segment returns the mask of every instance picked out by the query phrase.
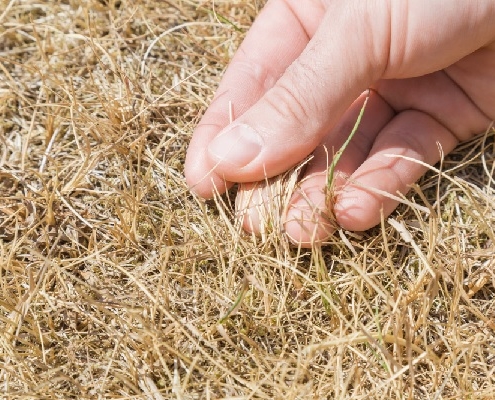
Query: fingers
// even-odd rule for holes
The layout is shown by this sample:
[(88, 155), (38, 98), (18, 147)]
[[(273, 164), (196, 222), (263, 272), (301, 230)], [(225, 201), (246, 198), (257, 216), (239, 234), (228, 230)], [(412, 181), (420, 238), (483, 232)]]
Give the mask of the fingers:
[[(382, 80), (373, 85), (373, 89), (377, 91), (397, 112), (411, 109), (426, 112), (452, 132), (460, 141), (465, 141), (485, 130), (491, 121), (471, 99), (462, 88), (443, 71), (439, 71), (434, 73), (414, 78), (398, 80)], [(495, 87), (491, 79), (487, 79), (485, 85), (492, 94)], [(479, 68), (475, 68), (473, 73), (478, 74)], [(492, 75), (495, 79), (495, 70)], [(482, 87), (479, 92), (483, 93)]]
[(495, 40), (490, 45), (480, 49), (461, 60), (457, 63), (445, 69), (445, 73), (455, 82), (484, 115), (491, 121), (495, 120), (495, 97), (493, 94), (495, 91)]
[(350, 177), (349, 182), (337, 196), (334, 212), (340, 226), (346, 229), (355, 230), (364, 230), (380, 223), (380, 209), (387, 217), (399, 203), (378, 193), (375, 189), (393, 194), (407, 192), (410, 185), (420, 178), (428, 169), (423, 165), (407, 159), (418, 160), (431, 166), (440, 160), (439, 145), (444, 153), (450, 153), (458, 143), (456, 137), (447, 129), (436, 120), (427, 114), (413, 110), (402, 112), (397, 116), (385, 127), (377, 138), (368, 158)]
[[(374, 188), (394, 194), (407, 191), (407, 187), (426, 170), (418, 165), (400, 170), (402, 161), (392, 159), (379, 152), (384, 140), (396, 140), (395, 149), (386, 151), (391, 154), (409, 154), (413, 148), (419, 155), (417, 159), (433, 163), (439, 158), (437, 140), (443, 147), (444, 152), (450, 151), (458, 140), (464, 140), (486, 129), (489, 121), (464, 92), (442, 71), (422, 77), (400, 80), (380, 81), (373, 86), (379, 93), (372, 93), (358, 131), (338, 164), (334, 185), (337, 196), (336, 210), (326, 210), (333, 205), (328, 200), (326, 191), (328, 160), (339, 148), (351, 131), (364, 98), (358, 99), (344, 116), (342, 122), (328, 134), (320, 147), (316, 151), (297, 192), (292, 199), (292, 205), (286, 217), (286, 231), (293, 240), (308, 245), (312, 242), (325, 240), (333, 231), (336, 225), (341, 224), (348, 229), (362, 230), (370, 228), (379, 222), (380, 212), (383, 206), (387, 214), (398, 204), (383, 196), (370, 196)], [(394, 110), (398, 112), (416, 110), (417, 115), (422, 116), (427, 114), (432, 121), (438, 121), (436, 128), (418, 129), (412, 117), (396, 116), (397, 121), (389, 123), (394, 115)], [(263, 221), (252, 207), (247, 206), (254, 230)], [(348, 208), (351, 197), (356, 197), (356, 205)], [(385, 167), (377, 169), (373, 166), (378, 162)], [(360, 213), (354, 214), (355, 207), (360, 207)], [(419, 116), (418, 123), (425, 125)], [(340, 202), (349, 203), (343, 208)], [(390, 180), (389, 174), (396, 178)], [(350, 184), (357, 178), (354, 185)]]
[[(314, 154), (314, 158), (305, 171), (305, 175), (291, 201), (291, 205), (285, 217), (285, 231), (295, 243), (299, 243), (306, 247), (316, 242), (322, 241), (329, 237), (335, 229), (336, 223), (331, 211), (326, 208), (331, 205), (329, 199), (327, 171), (333, 155), (339, 150), (351, 132), (365, 99), (365, 93), (356, 101), (344, 115), (341, 122), (330, 132)], [(371, 92), (369, 100), (359, 127), (353, 139), (345, 150), (336, 168), (332, 190), (340, 191), (349, 178), (365, 160), (369, 153), (376, 137), (383, 128), (394, 116), (394, 111), (376, 92)]]
[[(324, 189), (326, 185), (326, 169), (321, 155), (308, 170), (298, 192), (292, 199), (291, 207), (287, 214), (285, 228), (290, 238), (304, 247), (310, 247), (312, 243), (323, 241), (334, 231), (336, 226), (349, 230), (360, 231), (368, 229), (380, 223), (381, 211), (386, 217), (394, 210), (398, 202), (380, 193), (384, 192), (394, 194), (407, 192), (410, 186), (426, 172), (426, 166), (410, 160), (416, 160), (432, 165), (440, 159), (439, 145), (447, 154), (459, 143), (452, 133), (428, 114), (412, 110), (405, 111), (392, 118), (393, 110), (383, 103), (376, 107), (382, 108), (382, 112), (377, 114), (379, 121), (368, 115), (368, 120), (363, 119), (361, 137), (369, 135), (362, 145), (358, 136), (353, 140), (339, 163), (335, 195), (332, 216), (336, 221), (328, 217), (327, 207), (331, 207)], [(378, 134), (368, 156), (367, 147), (370, 137)], [(393, 158), (398, 155), (405, 158)]]
[[(346, 2), (331, 2), (319, 29), (297, 59), (288, 67), (278, 81), (259, 100), (231, 125), (217, 135), (208, 145), (208, 155), (216, 173), (229, 181), (246, 182), (261, 180), (284, 172), (312, 152), (329, 128), (333, 126), (353, 101), (381, 74), (387, 55), (386, 44), (388, 31), (379, 28), (389, 26), (384, 15), (377, 14), (376, 10), (368, 10), (365, 3), (358, 1)], [(353, 32), (344, 41), (339, 33), (347, 31), (351, 25)], [(375, 27), (371, 33), (370, 26)]]
[[(325, 239), (333, 232), (336, 222), (331, 220), (326, 203), (327, 169), (332, 160), (332, 156), (339, 150), (352, 130), (367, 94), (367, 92), (358, 98), (344, 115), (340, 123), (325, 136), (325, 140), (316, 149), (311, 160), (305, 167), (304, 174), (291, 199), (287, 199), (292, 191), (291, 182), (280, 184), (279, 176), (263, 182), (243, 184), (240, 188), (236, 201), (237, 213), (243, 220), (243, 225), (246, 230), (256, 233), (263, 233), (267, 227), (273, 226), (273, 220), (277, 220), (276, 212), (283, 213), (289, 200), (291, 204), (287, 215), (283, 216), (286, 232), (296, 244), (301, 242), (304, 246)], [(347, 178), (360, 166), (367, 156), (373, 144), (375, 138), (383, 127), (387, 124), (394, 115), (393, 109), (376, 93), (372, 92), (358, 130), (336, 167), (336, 181), (334, 186), (338, 189), (347, 182)]]
[[(324, 12), (320, 1), (305, 1), (303, 5), (297, 0), (291, 1), (271, 0), (257, 18), (231, 63), (224, 76), (213, 101), (195, 131), (187, 153), (185, 171), (187, 182), (193, 191), (204, 197), (210, 198), (217, 189), (221, 194), (230, 184), (224, 182), (225, 174), (220, 170), (215, 170), (216, 161), (211, 162), (206, 149), (215, 136), (229, 123), (229, 103), (233, 106), (234, 117), (239, 117), (262, 97), (276, 82), (290, 64), (300, 55), (319, 24)], [(241, 159), (246, 156), (241, 153)]]

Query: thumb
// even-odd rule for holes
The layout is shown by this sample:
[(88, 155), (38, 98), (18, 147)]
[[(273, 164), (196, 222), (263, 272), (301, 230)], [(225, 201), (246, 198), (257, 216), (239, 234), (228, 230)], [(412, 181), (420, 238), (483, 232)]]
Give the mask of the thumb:
[[(284, 172), (312, 152), (324, 136), (356, 98), (383, 74), (387, 62), (389, 41), (389, 17), (386, 7), (367, 8), (369, 2), (349, 1), (345, 2), (331, 2), (317, 31), (305, 49), (274, 85), (259, 101), (234, 122), (219, 133), (208, 146), (208, 156), (214, 171), (228, 181), (241, 182), (258, 181)], [(350, 26), (353, 32), (347, 35)]]

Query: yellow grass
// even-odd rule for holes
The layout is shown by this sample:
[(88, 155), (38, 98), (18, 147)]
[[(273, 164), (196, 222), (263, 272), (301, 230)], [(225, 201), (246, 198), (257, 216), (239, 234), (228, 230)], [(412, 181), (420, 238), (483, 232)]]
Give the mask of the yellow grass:
[[(364, 233), (338, 232), (327, 245), (309, 252), (291, 248), (281, 232), (276, 213), (284, 204), (267, 208), (271, 222), (260, 239), (242, 233), (232, 208), (234, 192), (209, 203), (193, 197), (187, 190), (181, 169), (192, 130), (208, 103), (224, 69), (261, 6), (262, 1), (122, 0), (47, 1), (0, 0), (0, 394), (2, 398), (78, 399), (93, 398), (154, 399), (495, 399), (495, 181), (495, 151), (493, 130), (458, 148), (411, 190), (397, 211), (378, 228)], [(289, 178), (275, 180), (274, 190), (283, 195), (294, 182)]]

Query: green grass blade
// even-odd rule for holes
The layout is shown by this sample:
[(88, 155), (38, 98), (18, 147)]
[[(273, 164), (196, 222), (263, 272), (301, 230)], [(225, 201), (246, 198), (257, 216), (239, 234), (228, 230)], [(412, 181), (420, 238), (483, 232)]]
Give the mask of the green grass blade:
[(369, 92), (366, 98), (361, 109), (355, 124), (350, 134), (340, 149), (336, 152), (330, 165), (328, 171), (327, 189), (330, 191), (333, 185), (334, 176), (335, 168), (343, 153), (351, 141), (353, 137), (357, 131), (362, 119), (367, 103), (369, 99)]

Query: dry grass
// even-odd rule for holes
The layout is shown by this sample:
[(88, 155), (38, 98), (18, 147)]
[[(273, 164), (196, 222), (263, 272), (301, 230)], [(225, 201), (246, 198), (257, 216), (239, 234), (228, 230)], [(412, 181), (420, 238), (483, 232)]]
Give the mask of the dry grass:
[(495, 236), (494, 131), (463, 146), (443, 161), (441, 174), (433, 171), (410, 194), (391, 219), (367, 233), (340, 232), (328, 246), (308, 252), (290, 248), (274, 222), (260, 240), (243, 234), (232, 215), (232, 199), (224, 197), (215, 202), (202, 202), (188, 194), (182, 172), (185, 150), (195, 123), (210, 99), (221, 73), (261, 5), (248, 0), (215, 1), (215, 11), (236, 25), (214, 16), (212, 0), (131, 1), (127, 0), (42, 1), (26, 0), (0, 0), (0, 392), (3, 398), (241, 399), (491, 399), (495, 398)]

